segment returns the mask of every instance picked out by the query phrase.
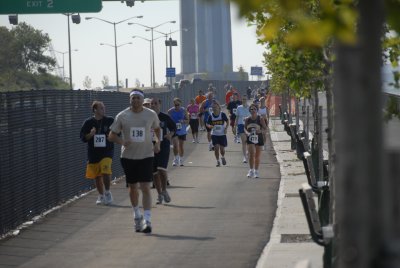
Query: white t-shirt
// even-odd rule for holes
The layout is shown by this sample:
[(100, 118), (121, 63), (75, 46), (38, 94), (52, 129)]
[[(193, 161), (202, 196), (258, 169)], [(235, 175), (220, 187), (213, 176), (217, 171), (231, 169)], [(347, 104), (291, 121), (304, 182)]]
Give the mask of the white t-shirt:
[(143, 107), (142, 111), (138, 113), (135, 113), (128, 108), (120, 112), (116, 117), (114, 123), (110, 126), (111, 131), (118, 134), (121, 133), (123, 140), (128, 140), (133, 141), (128, 147), (122, 146), (121, 153), (121, 158), (133, 159), (137, 160), (154, 156), (153, 145), (152, 129), (159, 128), (159, 120), (157, 114), (153, 110)]
[(239, 105), (237, 108), (236, 114), (238, 122), (238, 125), (243, 124), (244, 124), (244, 119), (250, 116), (249, 107), (249, 106), (244, 107), (243, 105)]

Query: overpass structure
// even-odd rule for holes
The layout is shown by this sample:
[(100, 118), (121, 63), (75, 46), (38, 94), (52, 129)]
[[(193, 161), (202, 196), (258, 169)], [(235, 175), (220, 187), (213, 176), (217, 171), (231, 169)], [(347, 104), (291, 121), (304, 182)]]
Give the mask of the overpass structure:
[(216, 0), (212, 2), (208, 2), (200, 0), (180, 0), (180, 7), (181, 29), (188, 29), (188, 31), (181, 31), (181, 38), (182, 42), (181, 53), (181, 66), (182, 74), (187, 78), (203, 78), (221, 80), (236, 80), (232, 62), (232, 46), (231, 25), (230, 6), (229, 2), (222, 0)]

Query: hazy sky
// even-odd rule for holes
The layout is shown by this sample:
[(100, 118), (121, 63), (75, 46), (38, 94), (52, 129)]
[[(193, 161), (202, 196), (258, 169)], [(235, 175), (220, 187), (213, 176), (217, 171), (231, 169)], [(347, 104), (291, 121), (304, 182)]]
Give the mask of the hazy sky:
[[(74, 88), (83, 88), (84, 77), (89, 76), (92, 80), (92, 87), (101, 87), (104, 74), (109, 77), (110, 85), (115, 85), (116, 81), (115, 60), (114, 48), (109, 46), (101, 46), (100, 43), (114, 44), (113, 25), (97, 20), (85, 20), (85, 17), (94, 16), (110, 21), (117, 22), (133, 16), (143, 15), (143, 19), (133, 19), (129, 22), (137, 22), (151, 27), (167, 21), (176, 20), (176, 24), (166, 24), (156, 29), (162, 32), (168, 32), (178, 30), (180, 25), (179, 10), (179, 0), (174, 1), (150, 1), (142, 3), (136, 0), (135, 6), (131, 8), (120, 2), (103, 2), (103, 10), (98, 13), (81, 13), (81, 24), (70, 24), (71, 30), (71, 48), (79, 51), (72, 51), (72, 73)], [(134, 44), (122, 46), (118, 50), (119, 81), (128, 78), (131, 87), (137, 79), (148, 87), (150, 83), (150, 54), (149, 41), (131, 37), (137, 35), (150, 39), (152, 35), (139, 25), (129, 25), (125, 22), (117, 25), (117, 45), (130, 42)], [(247, 27), (245, 20), (238, 19), (236, 7), (231, 3), (233, 66), (235, 72), (241, 65), (249, 73), (251, 66), (262, 66), (262, 55), (264, 48), (256, 43), (255, 27)], [(19, 16), (19, 22), (25, 22), (42, 31), (50, 36), (54, 50), (64, 52), (68, 51), (67, 17), (61, 14), (51, 15), (22, 15)], [(156, 82), (160, 84), (165, 83), (165, 68), (166, 60), (164, 38), (154, 40)], [(180, 73), (180, 32), (173, 34), (173, 39), (178, 40), (178, 47), (173, 47), (173, 66), (177, 68), (175, 72)], [(11, 28), (7, 15), (0, 15), (0, 25)], [(68, 52), (64, 55), (65, 69), (65, 75), (69, 77)], [(63, 64), (63, 58), (61, 54), (56, 53), (60, 68)], [(154, 31), (154, 38), (161, 36)]]

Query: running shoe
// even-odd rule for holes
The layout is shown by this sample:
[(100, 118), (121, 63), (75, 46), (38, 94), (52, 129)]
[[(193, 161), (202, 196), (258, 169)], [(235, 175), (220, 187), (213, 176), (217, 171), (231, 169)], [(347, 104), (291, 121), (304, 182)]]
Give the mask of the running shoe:
[(166, 203), (170, 203), (171, 201), (171, 199), (168, 192), (166, 191), (165, 190), (162, 194), (164, 198), (164, 200)]
[(110, 191), (106, 191), (104, 195), (104, 203), (105, 205), (109, 205), (112, 204), (113, 200), (113, 197)]
[(179, 165), (182, 166), (184, 166), (184, 161), (183, 157), (180, 157), (179, 161)]
[(137, 232), (141, 232), (143, 230), (144, 226), (144, 220), (142, 215), (140, 218), (136, 218), (134, 219), (135, 227), (135, 231)]
[(194, 140), (193, 138), (192, 143), (196, 143), (195, 138)]
[(158, 196), (156, 204), (162, 204), (164, 199), (164, 198), (163, 194), (158, 194)]
[(142, 230), (143, 233), (151, 233), (152, 231), (151, 222), (149, 221), (145, 221), (145, 223)]
[(223, 165), (225, 166), (227, 163), (225, 158), (223, 156), (221, 159)]
[(241, 144), (241, 139), (239, 137), (237, 140), (238, 145), (239, 144)]
[(259, 178), (259, 172), (260, 171), (256, 170), (254, 172), (254, 178)]
[(247, 163), (247, 157), (244, 157), (243, 159), (243, 163)]
[(213, 145), (210, 143), (209, 146), (209, 151), (213, 151), (214, 149)]
[(250, 169), (247, 175), (248, 178), (252, 178), (254, 175), (254, 173), (252, 169)]
[(97, 200), (96, 201), (96, 205), (101, 205), (105, 204), (105, 200), (104, 195), (99, 195)]
[(217, 160), (217, 162), (216, 167), (220, 167), (221, 166), (220, 161)]
[(179, 161), (178, 160), (176, 157), (173, 161), (172, 166), (177, 166)]

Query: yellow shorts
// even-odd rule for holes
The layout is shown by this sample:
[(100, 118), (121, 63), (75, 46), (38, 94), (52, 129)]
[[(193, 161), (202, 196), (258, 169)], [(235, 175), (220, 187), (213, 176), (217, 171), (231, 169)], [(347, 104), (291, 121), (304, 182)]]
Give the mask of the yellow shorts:
[(96, 163), (89, 163), (87, 164), (86, 173), (86, 178), (91, 179), (95, 179), (95, 178), (100, 176), (103, 174), (112, 174), (112, 158), (111, 158), (105, 157), (107, 158), (103, 158), (100, 162)]

